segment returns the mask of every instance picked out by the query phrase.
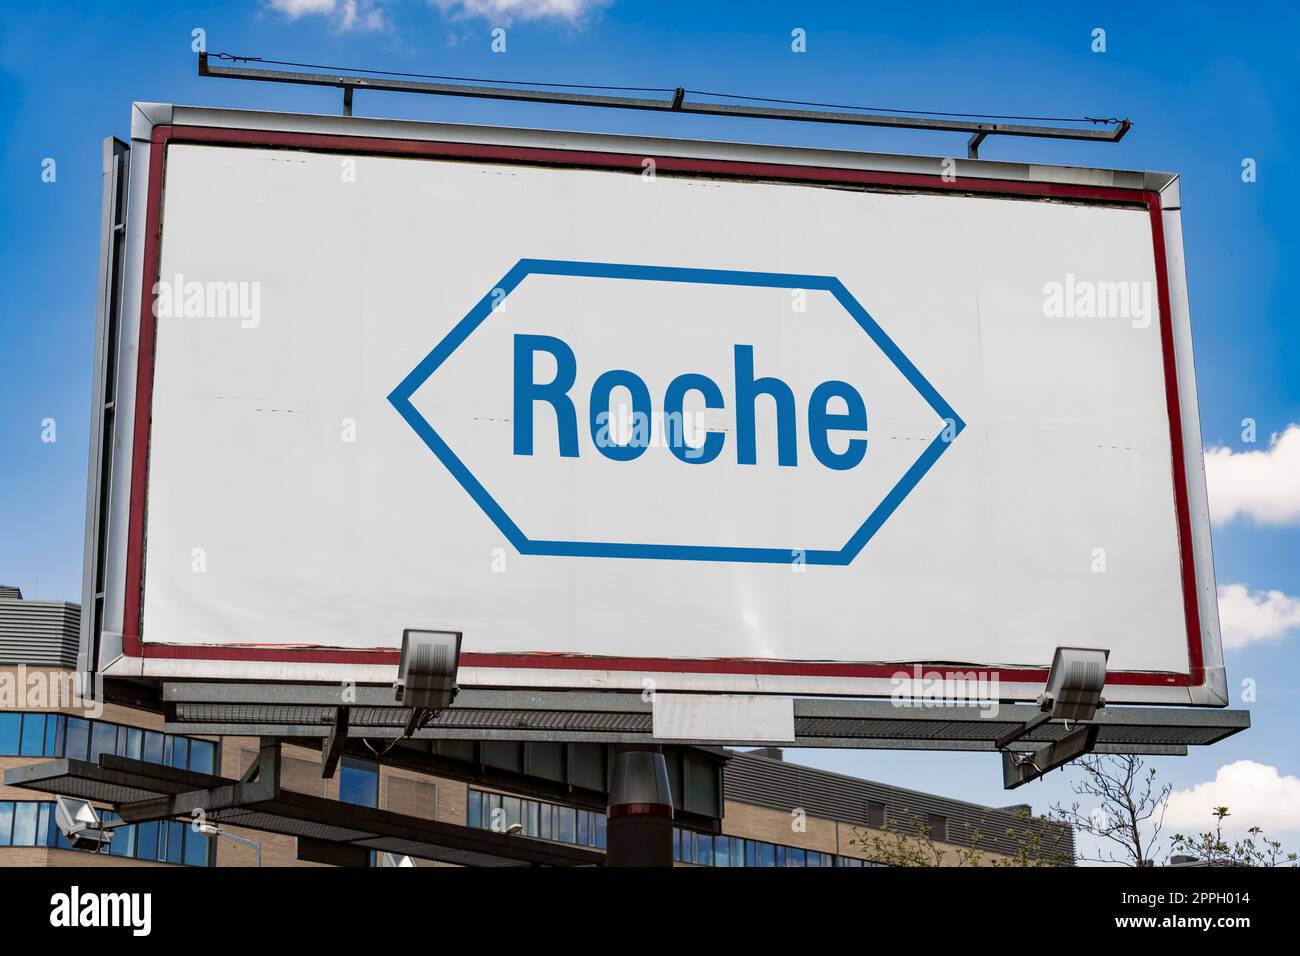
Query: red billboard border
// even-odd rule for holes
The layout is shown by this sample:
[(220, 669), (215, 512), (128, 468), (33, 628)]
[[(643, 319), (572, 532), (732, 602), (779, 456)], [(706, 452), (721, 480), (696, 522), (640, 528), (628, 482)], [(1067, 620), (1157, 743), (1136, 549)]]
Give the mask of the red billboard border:
[[(159, 276), (162, 202), (167, 146), (172, 143), (244, 146), (636, 171), (641, 173), (647, 156), (638, 154), (198, 126), (158, 125), (153, 128), (149, 164), (128, 530), (123, 652), (134, 658), (397, 665), (396, 649), (334, 649), (293, 645), (235, 646), (185, 646), (143, 642), (141, 633), (145, 523), (156, 323), (152, 290)], [(847, 184), (888, 189), (1065, 199), (1147, 207), (1151, 220), (1176, 507), (1190, 673), (1114, 672), (1107, 674), (1108, 684), (1191, 687), (1205, 684), (1204, 667), (1161, 202), (1159, 191), (1141, 189), (959, 177), (946, 182), (942, 176), (739, 161), (655, 156), (655, 169), (662, 172), (801, 183)], [(462, 667), (761, 675), (837, 678), (887, 678), (914, 667), (956, 671), (955, 665), (917, 663), (869, 664), (742, 659), (693, 659), (606, 657), (557, 653), (505, 654), (467, 652), (461, 656)], [(1047, 670), (1010, 668), (998, 671), (1000, 679), (1036, 683), (1046, 681)]]

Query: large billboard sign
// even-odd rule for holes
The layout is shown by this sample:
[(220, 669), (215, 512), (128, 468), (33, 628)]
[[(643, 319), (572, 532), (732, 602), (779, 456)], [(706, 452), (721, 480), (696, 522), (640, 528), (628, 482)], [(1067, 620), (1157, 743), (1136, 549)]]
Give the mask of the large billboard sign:
[(1174, 176), (322, 117), (140, 106), (134, 135), (111, 477), (107, 485), (102, 665), (106, 672), (160, 677), (391, 681), (404, 628), (462, 631), (462, 685), (621, 688), (806, 694), (889, 694), (900, 673), (977, 669), (1011, 699), (1037, 694), (1057, 645), (1109, 648), (1108, 701), (1225, 703)]

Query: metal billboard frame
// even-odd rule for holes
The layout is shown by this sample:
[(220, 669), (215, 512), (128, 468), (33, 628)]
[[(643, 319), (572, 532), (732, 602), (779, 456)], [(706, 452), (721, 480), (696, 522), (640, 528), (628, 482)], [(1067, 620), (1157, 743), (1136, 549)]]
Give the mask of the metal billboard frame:
[[(194, 143), (623, 170), (640, 174), (646, 157), (654, 158), (658, 175), (715, 176), (877, 190), (942, 192), (1126, 205), (1148, 211), (1154, 243), (1188, 641), (1188, 673), (1112, 673), (1105, 696), (1113, 702), (1225, 706), (1228, 702), (1217, 616), (1182, 250), (1178, 177), (1172, 174), (965, 160), (954, 178), (944, 158), (328, 116), (266, 113), (153, 104), (134, 105), (127, 221), (143, 223), (128, 230), (120, 262), (121, 322), (115, 323), (102, 297), (96, 355), (104, 363), (113, 352), (123, 358), (115, 375), (96, 368), (96, 406), (116, 411), (92, 439), (115, 451), (90, 484), (98, 524), (87, 528), (86, 555), (105, 556), (86, 563), (87, 587), (114, 609), (100, 632), (84, 635), (104, 676), (161, 679), (225, 679), (388, 682), (395, 671), (398, 652), (323, 648), (179, 646), (147, 642), (141, 622), (149, 430), (134, 426), (149, 419), (153, 327), (152, 302), (146, 291), (157, 276), (164, 159), (170, 143)], [(465, 654), (459, 678), (466, 686), (569, 687), (576, 689), (640, 689), (644, 679), (672, 672), (683, 691), (888, 696), (890, 676), (910, 669), (914, 662), (857, 664), (804, 661), (618, 658), (537, 654)], [(1002, 698), (1031, 699), (1042, 689), (1046, 668), (1003, 668)], [(946, 676), (989, 665), (916, 662)], [(108, 494), (111, 487), (130, 488), (129, 506)]]

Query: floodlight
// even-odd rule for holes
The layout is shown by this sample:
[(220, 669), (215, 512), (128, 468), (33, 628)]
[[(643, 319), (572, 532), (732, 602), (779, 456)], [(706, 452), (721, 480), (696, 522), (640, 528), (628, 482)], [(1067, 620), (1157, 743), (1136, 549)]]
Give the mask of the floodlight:
[(1098, 707), (1105, 706), (1101, 694), (1105, 684), (1109, 650), (1058, 646), (1055, 651), (1045, 690), (1037, 699), (1041, 710), (1050, 714), (1050, 718), (1077, 721), (1092, 720)]
[(114, 830), (103, 826), (99, 811), (87, 801), (75, 798), (56, 796), (56, 822), (60, 831), (68, 841), (72, 848), (96, 852), (113, 840)]
[(407, 708), (440, 711), (450, 706), (459, 690), (456, 680), (460, 654), (461, 632), (406, 629), (403, 633), (398, 679), (394, 685), (398, 702)]

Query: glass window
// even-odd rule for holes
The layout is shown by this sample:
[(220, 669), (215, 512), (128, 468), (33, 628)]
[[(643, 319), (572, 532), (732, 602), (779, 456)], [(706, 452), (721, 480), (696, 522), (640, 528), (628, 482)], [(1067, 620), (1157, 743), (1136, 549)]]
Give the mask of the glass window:
[(143, 748), (144, 732), (138, 728), (128, 728), (126, 732), (126, 749), (125, 756), (132, 759), (142, 760)]
[(756, 865), (764, 867), (771, 867), (775, 866), (775, 849), (774, 845), (766, 843), (761, 843), (756, 846), (758, 846), (757, 857), (759, 861)]
[(786, 865), (793, 867), (804, 867), (806, 864), (805, 850), (797, 848), (788, 848), (786, 856)]
[(65, 744), (65, 757), (85, 761), (88, 755), (90, 735), (90, 722), (82, 718), (68, 717)]
[(541, 804), (539, 811), (539, 837), (543, 839), (554, 840), (554, 820), (556, 808), (550, 804)]
[(178, 864), (183, 863), (183, 849), (184, 835), (188, 825), (178, 821), (171, 820), (165, 822), (167, 847), (166, 848), (166, 862)]
[(17, 755), (19, 751), (22, 717), (21, 713), (8, 712), (0, 714), (0, 755)]
[(143, 760), (152, 763), (163, 764), (164, 736), (160, 733), (146, 730), (144, 739)]
[(699, 834), (696, 841), (697, 861), (700, 864), (706, 866), (712, 866), (714, 853), (714, 838), (708, 834)]
[(596, 824), (596, 846), (603, 849), (607, 847), (607, 818), (604, 813), (600, 813), (595, 816)]
[(187, 827), (185, 834), (184, 861), (187, 865), (196, 866), (206, 866), (209, 858), (209, 838), (206, 834), (198, 833), (191, 827)]
[(114, 724), (100, 721), (94, 721), (92, 727), (90, 753), (89, 759), (92, 763), (98, 761), (101, 755), (115, 753), (118, 727)]
[(198, 772), (211, 774), (215, 773), (216, 744), (211, 741), (196, 739), (190, 739), (189, 744), (189, 769)]
[(14, 806), (13, 802), (0, 802), (0, 846), (9, 846), (10, 843)]
[(339, 776), (339, 800), (356, 805), (376, 808), (378, 801), (378, 768), (376, 764), (345, 757), (340, 761)]
[(714, 860), (713, 865), (721, 867), (727, 867), (731, 865), (731, 850), (732, 838), (725, 836), (718, 836), (714, 842)]
[(779, 845), (775, 847), (776, 855), (776, 866), (782, 868), (786, 867), (788, 864), (787, 847)]
[(32, 846), (36, 844), (37, 827), (39, 816), (39, 803), (31, 801), (24, 801), (15, 803), (13, 818), (11, 846)]
[(136, 857), (143, 860), (154, 861), (158, 859), (159, 832), (160, 828), (159, 821), (151, 821), (136, 825)]
[(522, 824), (522, 802), (520, 798), (507, 796), (503, 798), (504, 820), (504, 826), (506, 830), (517, 824)]
[(66, 719), (64, 715), (52, 715), (47, 716), (44, 746), (44, 756), (62, 756), (63, 735), (66, 724)]
[(472, 828), (483, 828), (482, 793), (472, 789), (468, 791), (467, 808), (467, 825)]
[(676, 863), (682, 861), (681, 848), (681, 843), (682, 831), (678, 828), (674, 827), (673, 832), (673, 858)]
[(590, 845), (593, 841), (591, 814), (590, 811), (579, 809), (577, 816), (578, 825), (577, 832), (577, 842), (581, 845), (585, 846)]
[(50, 838), (51, 827), (55, 822), (52, 803), (42, 802), (39, 806), (39, 817), (37, 827), (37, 845), (44, 846), (50, 846), (54, 843)]
[(45, 732), (45, 714), (37, 714), (27, 713), (22, 715), (22, 735), (20, 753), (25, 756), (40, 756), (43, 752)]
[(170, 738), (172, 743), (170, 766), (183, 769), (187, 769), (189, 760), (189, 742), (187, 738), (181, 737)]
[(540, 804), (535, 801), (525, 801), (524, 814), (524, 834), (531, 837), (536, 837), (540, 829)]
[(572, 844), (576, 842), (576, 812), (574, 808), (561, 806), (557, 808), (557, 823), (555, 839), (559, 841)]
[(110, 854), (115, 856), (136, 857), (136, 835), (137, 827), (133, 825), (120, 825), (114, 828), (114, 836), (110, 846)]

